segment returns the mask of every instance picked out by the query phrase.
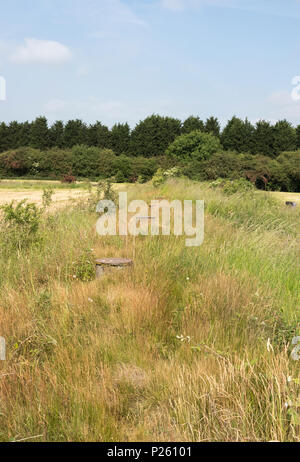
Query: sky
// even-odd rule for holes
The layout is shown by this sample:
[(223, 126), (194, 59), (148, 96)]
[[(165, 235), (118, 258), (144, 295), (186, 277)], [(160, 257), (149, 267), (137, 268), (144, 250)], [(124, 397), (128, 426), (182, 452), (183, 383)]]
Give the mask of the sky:
[(223, 125), (234, 115), (256, 122), (260, 119), (274, 121), (286, 118), (294, 124), (300, 124), (300, 77), (300, 0), (12, 0), (2, 3), (0, 10), (0, 100), (6, 80), (6, 99), (0, 101), (0, 122), (32, 120), (41, 114), (51, 121), (78, 118), (90, 124), (98, 120), (110, 126), (117, 122), (127, 122), (133, 127), (140, 120), (153, 113), (177, 117), (183, 120), (192, 114), (204, 119), (213, 115), (219, 118)]

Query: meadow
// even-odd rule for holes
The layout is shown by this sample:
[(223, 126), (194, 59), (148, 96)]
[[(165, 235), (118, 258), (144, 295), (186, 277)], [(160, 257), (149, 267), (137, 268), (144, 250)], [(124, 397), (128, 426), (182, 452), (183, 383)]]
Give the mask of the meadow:
[[(283, 194), (251, 191), (226, 195), (222, 189), (184, 179), (173, 179), (156, 188), (151, 184), (118, 185), (115, 189), (127, 191), (130, 199), (142, 199), (150, 203), (156, 196), (172, 199), (205, 199), (205, 242), (198, 248), (185, 247), (185, 237), (172, 236), (100, 237), (96, 232), (97, 215), (93, 208), (93, 188), (84, 187), (81, 194), (57, 209), (50, 204), (38, 217), (38, 229), (32, 239), (2, 220), (0, 231), (0, 335), (6, 339), (6, 361), (0, 361), (0, 441), (275, 441), (300, 441), (300, 362), (291, 357), (293, 337), (300, 335), (300, 210), (299, 195), (292, 193), (298, 202), (298, 208), (285, 207)], [(129, 270), (109, 273), (99, 280), (94, 278), (94, 260), (103, 257), (134, 257), (134, 266)], [(4, 192), (25, 190), (34, 193), (43, 185), (20, 186), (11, 181), (0, 185)]]

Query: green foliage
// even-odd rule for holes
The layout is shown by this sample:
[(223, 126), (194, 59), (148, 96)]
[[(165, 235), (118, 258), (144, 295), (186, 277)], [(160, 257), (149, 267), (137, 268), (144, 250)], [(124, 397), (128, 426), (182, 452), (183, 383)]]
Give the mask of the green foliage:
[(72, 120), (68, 121), (65, 127), (64, 134), (64, 142), (66, 147), (71, 148), (75, 145), (79, 145), (84, 144), (87, 142), (88, 135), (87, 137), (87, 126), (81, 120), (77, 119), (78, 120)]
[(175, 140), (168, 148), (166, 152), (167, 156), (173, 157), (184, 160), (192, 160), (199, 161), (204, 160), (208, 158), (214, 153), (221, 149), (220, 141), (214, 135), (197, 131), (193, 131), (188, 134), (182, 135)]
[(267, 156), (272, 157), (275, 155), (274, 148), (274, 129), (269, 122), (264, 120), (261, 120), (256, 123), (256, 127), (254, 135), (253, 151), (258, 154), (266, 155)]
[(26, 202), (26, 199), (14, 205), (14, 201), (1, 207), (3, 214), (1, 230), (2, 237), (2, 241), (7, 249), (19, 249), (30, 246), (30, 244), (38, 242), (39, 238), (38, 234), (42, 212), (38, 208), (35, 204)]
[(271, 170), (269, 189), (272, 189), (281, 191), (300, 192), (300, 150), (295, 152), (284, 152), (274, 160), (272, 162), (270, 166), (270, 172)]
[[(298, 125), (296, 129), (296, 145), (297, 149), (300, 149), (300, 125)], [(0, 138), (1, 140), (1, 135)]]
[(172, 143), (176, 137), (180, 135), (181, 131), (181, 121), (170, 117), (164, 117), (157, 115), (153, 115), (138, 123), (132, 133), (130, 143), (130, 151), (131, 155), (136, 156), (151, 157), (164, 155), (164, 154), (170, 143)]
[(255, 130), (251, 123), (247, 119), (244, 121), (234, 116), (227, 124), (223, 131), (221, 139), (223, 147), (227, 150), (234, 150), (240, 153), (243, 152), (248, 153), (253, 151), (253, 141)]
[(44, 117), (39, 117), (32, 123), (30, 131), (30, 146), (37, 149), (42, 149), (40, 150), (46, 149), (49, 145), (49, 140), (48, 123), (46, 118)]
[(186, 119), (182, 125), (182, 134), (187, 134), (194, 131), (200, 131), (204, 132), (205, 130), (205, 124), (199, 117), (191, 116), (190, 117)]
[(242, 193), (255, 190), (252, 184), (252, 183), (243, 178), (241, 178), (237, 180), (226, 180), (224, 184), (222, 185), (224, 193), (229, 196), (238, 193)]
[[(212, 116), (207, 119), (205, 123), (198, 116), (190, 116), (183, 123), (177, 119), (154, 114), (139, 122), (132, 131), (127, 123), (117, 123), (110, 129), (98, 121), (93, 124), (87, 125), (81, 119), (70, 120), (65, 124), (61, 121), (56, 121), (49, 127), (46, 117), (39, 117), (32, 122), (26, 121), (22, 123), (13, 121), (8, 124), (0, 123), (0, 152), (13, 151), (23, 148), (33, 148), (43, 151), (65, 149), (67, 153), (75, 146), (85, 145), (91, 148), (113, 150), (116, 156), (122, 155), (149, 158), (164, 156), (168, 147), (178, 136), (196, 131), (211, 134), (221, 139), (223, 145), (226, 151), (234, 151), (241, 153), (261, 154), (270, 157), (275, 157), (284, 151), (295, 150), (300, 147), (300, 126), (294, 128), (287, 120), (281, 120), (274, 125), (261, 119), (254, 127), (247, 119), (242, 120), (234, 116), (227, 124), (222, 133), (218, 119)], [(27, 172), (19, 174), (26, 175)]]
[(116, 154), (117, 155), (126, 154), (129, 152), (130, 140), (130, 129), (129, 125), (126, 123), (124, 124), (116, 124), (112, 127), (110, 137), (110, 144), (112, 149)]
[(207, 119), (205, 125), (205, 132), (210, 133), (219, 138), (221, 129), (220, 124), (217, 118), (213, 117), (211, 117)]
[(126, 181), (124, 174), (121, 170), (118, 170), (116, 175), (115, 176), (115, 182), (118, 183), (125, 183)]
[(48, 208), (51, 204), (52, 202), (52, 198), (54, 191), (52, 187), (48, 187), (43, 189), (42, 201), (43, 207), (44, 210)]
[(97, 187), (97, 196), (98, 200), (102, 200), (100, 199), (116, 202), (117, 198), (117, 194), (116, 193), (113, 189), (113, 183), (110, 178), (105, 180), (102, 180), (98, 182)]
[(276, 123), (274, 127), (274, 151), (277, 156), (283, 151), (296, 150), (297, 138), (296, 131), (292, 125), (286, 120), (281, 120)]
[(64, 133), (64, 125), (62, 121), (56, 121), (51, 127), (49, 130), (49, 144), (51, 147), (55, 147), (62, 148), (65, 146)]
[(164, 172), (164, 176), (168, 178), (176, 178), (181, 176), (182, 175), (182, 171), (180, 167), (176, 166), (169, 169)]
[(89, 282), (95, 278), (95, 263), (93, 255), (91, 250), (87, 248), (76, 260), (72, 266), (72, 278), (75, 280), (79, 280), (83, 282)]
[(163, 184), (166, 180), (164, 173), (161, 168), (159, 168), (153, 177), (152, 182), (153, 186), (156, 188)]

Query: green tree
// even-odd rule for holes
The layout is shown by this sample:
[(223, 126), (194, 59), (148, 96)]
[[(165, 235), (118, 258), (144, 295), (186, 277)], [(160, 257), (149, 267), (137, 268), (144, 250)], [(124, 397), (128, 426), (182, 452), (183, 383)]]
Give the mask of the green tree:
[(74, 147), (72, 146), (86, 144), (88, 139), (88, 130), (86, 124), (84, 124), (81, 120), (77, 119), (75, 120), (69, 120), (66, 125), (65, 127), (64, 134), (64, 138), (65, 146), (69, 148)]
[(50, 146), (54, 147), (63, 148), (64, 146), (64, 125), (62, 121), (56, 121), (51, 127), (49, 131), (49, 134)]
[(252, 152), (253, 146), (254, 132), (254, 128), (250, 122), (246, 118), (244, 121), (234, 116), (227, 124), (223, 131), (221, 139), (223, 145), (226, 150), (234, 150), (240, 153), (245, 152)]
[(3, 152), (9, 149), (8, 140), (7, 133), (8, 135), (8, 128), (7, 126), (3, 121), (0, 125), (0, 152)]
[(119, 123), (114, 125), (111, 130), (110, 142), (110, 146), (111, 148), (117, 155), (126, 154), (128, 153), (130, 144), (130, 128), (128, 124), (128, 123), (123, 124)]
[(39, 117), (31, 124), (30, 137), (30, 146), (34, 148), (43, 150), (49, 147), (49, 132), (47, 119), (44, 117)]
[(181, 121), (170, 117), (164, 117), (157, 115), (148, 116), (144, 121), (140, 121), (132, 132), (130, 144), (130, 151), (131, 155), (137, 156), (152, 157), (164, 155), (167, 148), (181, 132)]
[(300, 149), (300, 125), (298, 125), (296, 129), (296, 145), (297, 149)]
[(191, 132), (196, 130), (205, 132), (205, 124), (199, 117), (191, 116), (190, 117), (186, 119), (182, 125), (182, 134), (187, 134)]
[(20, 146), (23, 147), (28, 147), (30, 146), (31, 128), (31, 123), (27, 121), (23, 122), (25, 123), (20, 124)]
[(103, 149), (107, 149), (110, 148), (110, 141), (111, 139), (110, 132), (107, 126), (103, 125), (101, 122), (97, 121), (96, 123), (89, 126), (87, 132), (87, 142), (89, 146), (95, 146), (99, 147)]
[(275, 155), (279, 155), (282, 151), (291, 151), (296, 149), (297, 137), (295, 128), (286, 120), (281, 120), (276, 123), (274, 127), (274, 149)]
[(184, 160), (188, 160), (201, 161), (207, 159), (214, 153), (221, 149), (221, 145), (219, 139), (213, 135), (208, 133), (204, 133), (199, 131), (194, 131), (187, 134), (182, 135), (175, 140), (169, 147), (167, 151), (167, 155), (171, 157), (175, 157)]
[(213, 117), (211, 117), (207, 119), (205, 125), (205, 132), (210, 133), (217, 137), (220, 137), (220, 124), (217, 118)]
[(274, 129), (270, 122), (263, 120), (259, 120), (256, 124), (254, 135), (253, 147), (252, 149), (253, 153), (265, 155), (270, 157), (274, 157)]
[(16, 121), (12, 121), (9, 125), (6, 133), (7, 139), (7, 144), (10, 150), (11, 149), (16, 149), (21, 146), (22, 146), (22, 133), (21, 128), (22, 130), (22, 124), (21, 124)]

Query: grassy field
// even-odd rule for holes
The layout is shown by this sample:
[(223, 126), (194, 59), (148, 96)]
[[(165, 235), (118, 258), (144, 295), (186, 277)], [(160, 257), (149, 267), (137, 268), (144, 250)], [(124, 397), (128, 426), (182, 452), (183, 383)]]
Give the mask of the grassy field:
[[(4, 223), (1, 229), (0, 276), (0, 335), (7, 341), (7, 359), (0, 362), (0, 441), (233, 441), (300, 441), (300, 362), (291, 358), (293, 336), (300, 335), (300, 206), (290, 210), (274, 194), (250, 192), (226, 196), (218, 189), (184, 180), (175, 180), (155, 189), (150, 184), (123, 186), (129, 193), (129, 198), (149, 201), (158, 196), (174, 199), (205, 199), (205, 242), (198, 248), (186, 248), (184, 236), (137, 237), (135, 243), (133, 237), (98, 237), (95, 229), (97, 216), (88, 205), (86, 196), (67, 207), (42, 215), (36, 240), (20, 248), (14, 233), (9, 234)], [(93, 278), (94, 259), (104, 257), (132, 257), (135, 251), (134, 266), (131, 270), (108, 274), (98, 281)]]

